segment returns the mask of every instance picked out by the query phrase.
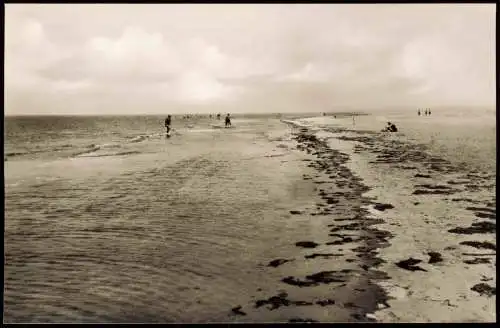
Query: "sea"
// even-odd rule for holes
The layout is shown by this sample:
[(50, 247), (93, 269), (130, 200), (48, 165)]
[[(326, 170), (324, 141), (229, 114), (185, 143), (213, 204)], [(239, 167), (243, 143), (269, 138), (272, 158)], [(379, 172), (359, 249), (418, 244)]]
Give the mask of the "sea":
[[(252, 298), (260, 290), (279, 289), (279, 279), (266, 273), (262, 265), (279, 256), (292, 255), (289, 245), (315, 229), (310, 221), (285, 215), (296, 205), (309, 202), (313, 192), (302, 184), (302, 163), (291, 145), (293, 132), (282, 120), (301, 120), (322, 113), (234, 115), (231, 128), (224, 128), (223, 121), (199, 115), (187, 119), (181, 115), (173, 116), (171, 137), (166, 138), (162, 116), (30, 116), (4, 117), (5, 230), (4, 235), (4, 322), (226, 322), (231, 308)], [(427, 151), (459, 164), (466, 170), (496, 171), (496, 110), (452, 109), (433, 111), (431, 116), (417, 116), (416, 111), (377, 112), (358, 115), (328, 113), (329, 125), (307, 122), (317, 130), (334, 126), (357, 130), (380, 131), (389, 120), (399, 128), (396, 139), (425, 146)]]

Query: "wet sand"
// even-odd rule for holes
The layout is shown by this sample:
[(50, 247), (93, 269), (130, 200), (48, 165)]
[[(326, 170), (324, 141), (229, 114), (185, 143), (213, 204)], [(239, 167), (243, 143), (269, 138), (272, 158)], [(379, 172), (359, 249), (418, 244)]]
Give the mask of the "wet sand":
[[(186, 132), (177, 138), (152, 138), (136, 144), (144, 153), (124, 156), (79, 157), (38, 163), (20, 161), (8, 170), (6, 206), (6, 225), (5, 316), (8, 322), (166, 322), (196, 323), (219, 322), (285, 322), (301, 320), (332, 321), (367, 321), (363, 313), (374, 307), (381, 292), (369, 279), (378, 279), (378, 274), (366, 271), (375, 261), (362, 240), (372, 240), (375, 248), (378, 239), (366, 233), (371, 222), (363, 218), (368, 211), (361, 209), (363, 185), (342, 166), (346, 157), (329, 150), (323, 142), (274, 120), (250, 129), (218, 129), (209, 137), (201, 133)], [(15, 168), (31, 164), (27, 181), (17, 181)], [(48, 178), (30, 185), (30, 175)], [(345, 184), (341, 189), (336, 189), (335, 183)], [(332, 215), (338, 215), (338, 221), (332, 219)]]
[(318, 223), (317, 234), (311, 238), (296, 241), (297, 255), (293, 257), (269, 259), (268, 270), (272, 272), (279, 270), (283, 286), (274, 292), (270, 291), (250, 304), (237, 304), (231, 311), (236, 321), (254, 321), (264, 311), (276, 313), (265, 321), (315, 322), (496, 322), (496, 214), (495, 177), (487, 172), (468, 171), (445, 160), (429, 154), (415, 145), (408, 145), (386, 134), (332, 129), (326, 132), (287, 121), (293, 133), (297, 150), (308, 155), (303, 161), (312, 170), (302, 178), (315, 184), (318, 200), (314, 208), (292, 209), (290, 213), (297, 216), (306, 216)]
[(330, 147), (327, 143), (315, 137), (314, 133), (291, 124), (295, 150), (306, 154), (302, 162), (310, 170), (302, 176), (303, 180), (312, 182), (315, 186), (315, 203), (313, 207), (289, 209), (292, 215), (306, 217), (317, 225), (315, 233), (289, 246), (295, 249), (295, 256), (286, 258), (270, 258), (266, 270), (275, 275), (277, 270), (281, 275), (281, 286), (275, 291), (267, 290), (249, 304), (236, 304), (231, 310), (234, 321), (247, 322), (255, 322), (262, 318), (267, 322), (374, 322), (369, 313), (387, 306), (385, 292), (376, 283), (388, 278), (386, 274), (376, 268), (384, 261), (378, 258), (376, 250), (387, 245), (391, 233), (376, 228), (374, 225), (383, 221), (370, 217), (366, 206), (373, 202), (362, 194), (368, 189), (356, 175), (345, 166), (350, 157)]

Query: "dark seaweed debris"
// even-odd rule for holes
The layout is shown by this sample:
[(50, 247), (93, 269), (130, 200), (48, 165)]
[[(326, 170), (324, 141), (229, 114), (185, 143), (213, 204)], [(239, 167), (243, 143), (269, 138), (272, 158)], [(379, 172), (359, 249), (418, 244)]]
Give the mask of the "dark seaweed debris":
[(301, 280), (291, 276), (286, 277), (282, 279), (282, 282), (292, 285), (300, 287), (305, 287), (316, 286), (322, 283), (327, 284), (335, 282), (345, 282), (347, 279), (347, 273), (352, 271), (347, 269), (348, 270), (336, 271), (323, 271), (310, 275), (306, 276), (306, 280)]
[(282, 282), (286, 283), (290, 285), (301, 287), (306, 287), (315, 286), (319, 284), (313, 281), (303, 281), (293, 277), (294, 276), (289, 276), (282, 279)]
[(277, 267), (285, 263), (292, 261), (293, 260), (283, 259), (277, 259), (270, 261), (268, 264), (268, 266), (275, 267)]
[(287, 299), (288, 295), (286, 292), (283, 292), (279, 294), (271, 297), (266, 300), (257, 300), (255, 303), (255, 307), (258, 308), (265, 305), (270, 305), (269, 310), (273, 310), (278, 308), (282, 306), (288, 306), (293, 305), (300, 306), (309, 305), (313, 305), (313, 303), (304, 301), (294, 301)]
[(391, 204), (376, 203), (374, 206), (375, 209), (381, 211), (385, 211), (387, 209), (391, 209), (395, 207)]
[(481, 295), (485, 295), (490, 297), (494, 295), (496, 295), (496, 287), (493, 287), (485, 283), (480, 283), (475, 285), (470, 289), (472, 290), (479, 293)]
[(315, 303), (321, 306), (334, 305), (335, 303), (336, 302), (332, 299), (326, 299), (324, 300), (315, 301), (317, 302)]
[(473, 247), (480, 249), (488, 249), (496, 251), (496, 245), (492, 243), (485, 241), (486, 242), (470, 241), (463, 241), (465, 242), (460, 242), (461, 245), (465, 245)]
[(246, 315), (246, 313), (242, 311), (241, 310), (242, 306), (238, 306), (231, 309), (231, 310), (233, 314), (238, 315)]
[(319, 322), (319, 321), (311, 319), (305, 318), (292, 318), (288, 321), (291, 323), (315, 323)]
[(319, 253), (318, 253), (312, 253), (314, 254), (306, 255), (305, 254), (305, 258), (308, 259), (313, 259), (317, 257), (329, 258), (335, 256), (343, 256), (343, 254), (324, 253), (323, 254)]
[(480, 218), (484, 218), (494, 220), (496, 221), (496, 213), (494, 214), (478, 212), (476, 212), (475, 215), (476, 216)]
[(421, 262), (423, 261), (418, 259), (408, 258), (410, 259), (405, 260), (395, 263), (397, 266), (403, 269), (411, 271), (428, 271), (416, 265)]
[(428, 252), (428, 254), (430, 257), (429, 261), (427, 262), (430, 264), (441, 262), (443, 261), (443, 259), (440, 253), (436, 252)]
[(459, 227), (448, 230), (449, 232), (459, 234), (464, 234), (485, 233), (494, 233), (496, 230), (496, 224), (489, 222), (485, 221), (481, 221), (481, 222), (474, 223), (469, 227), (463, 228), (465, 227)]
[(488, 264), (490, 263), (490, 259), (488, 258), (475, 258), (471, 260), (465, 260), (463, 261), (464, 263), (473, 265), (474, 264)]
[(306, 248), (314, 248), (318, 246), (319, 244), (316, 243), (311, 241), (300, 241), (295, 244), (296, 246)]

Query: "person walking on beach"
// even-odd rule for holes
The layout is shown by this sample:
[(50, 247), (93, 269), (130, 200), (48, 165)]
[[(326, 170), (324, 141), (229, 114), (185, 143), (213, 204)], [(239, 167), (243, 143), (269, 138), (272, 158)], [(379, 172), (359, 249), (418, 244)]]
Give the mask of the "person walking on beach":
[(418, 116), (421, 116), (421, 113), (419, 108), (418, 111)]
[(431, 115), (431, 111), (429, 107), (428, 111), (428, 115)]
[(171, 128), (170, 129), (171, 121), (171, 115), (167, 115), (166, 119), (165, 120), (165, 125), (167, 132), (167, 137), (170, 137), (170, 133), (169, 135)]
[(225, 118), (225, 126), (226, 128), (231, 126), (230, 114), (228, 113)]

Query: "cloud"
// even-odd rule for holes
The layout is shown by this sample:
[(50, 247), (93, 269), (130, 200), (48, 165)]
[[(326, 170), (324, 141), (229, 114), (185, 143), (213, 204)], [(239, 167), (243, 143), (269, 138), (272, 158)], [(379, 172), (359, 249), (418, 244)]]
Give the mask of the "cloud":
[(38, 110), (50, 112), (56, 108), (78, 110), (83, 113), (122, 110), (133, 112), (140, 110), (160, 111), (165, 108), (229, 106), (234, 109), (276, 106), (283, 109), (340, 106), (371, 106), (435, 104), (491, 104), (495, 103), (494, 6), (476, 5), (335, 5), (331, 4), (291, 5), (129, 5), (6, 5), (5, 83), (7, 112), (23, 111), (34, 102), (40, 104)]
[(193, 38), (179, 44), (169, 43), (159, 32), (148, 32), (138, 27), (127, 27), (118, 38), (95, 37), (87, 41), (82, 48), (75, 49), (72, 55), (37, 69), (42, 78), (56, 82), (60, 91), (60, 85), (72, 81), (73, 90), (78, 87), (87, 88), (92, 85), (97, 89), (120, 89), (129, 95), (145, 87), (156, 91), (160, 99), (170, 94), (170, 100), (191, 103), (209, 102), (216, 100), (229, 100), (243, 91), (241, 87), (226, 85), (224, 80), (246, 78), (264, 71), (257, 65), (252, 65), (251, 61), (226, 54), (217, 47), (199, 38)]

